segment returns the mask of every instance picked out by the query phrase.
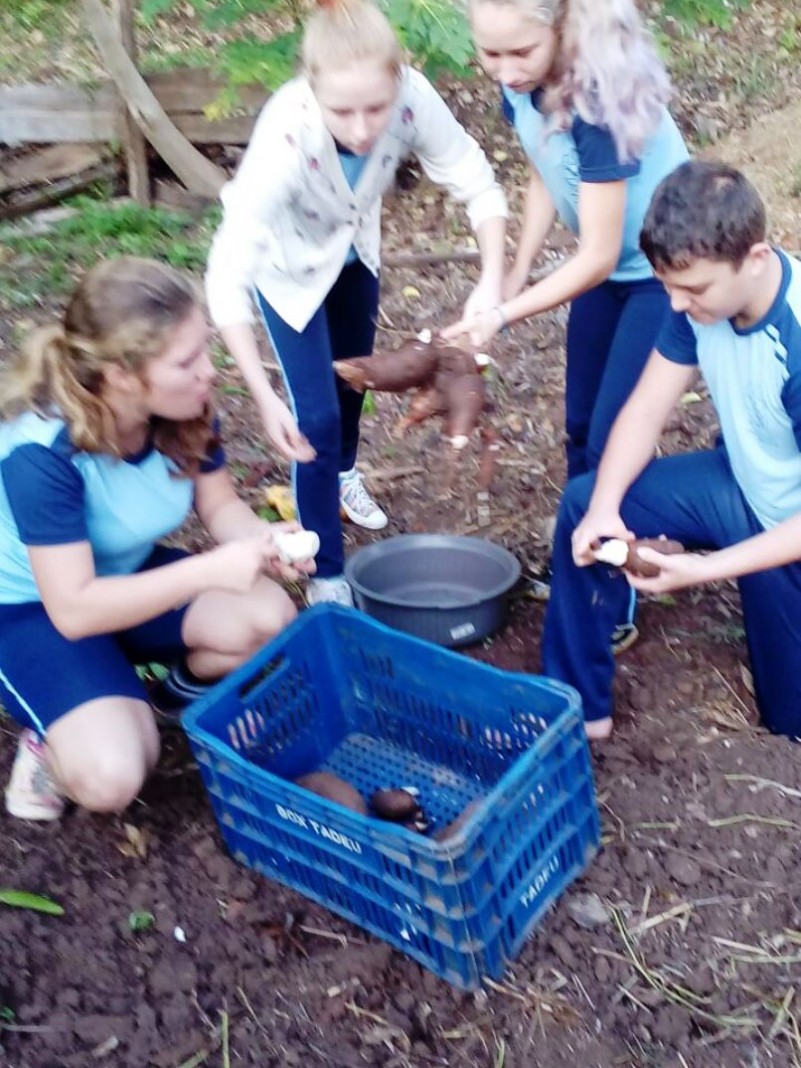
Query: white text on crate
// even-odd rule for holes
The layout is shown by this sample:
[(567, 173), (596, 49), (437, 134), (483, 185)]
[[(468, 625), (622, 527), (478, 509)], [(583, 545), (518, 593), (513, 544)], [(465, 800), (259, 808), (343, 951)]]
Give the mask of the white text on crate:
[(524, 907), (528, 907), (541, 892), (551, 879), (554, 874), (560, 869), (559, 861), (557, 856), (553, 856), (541, 871), (537, 875), (533, 881), (521, 896), (521, 903)]
[(305, 829), (310, 830), (317, 835), (353, 853), (362, 854), (362, 844), (352, 838), (295, 811), (276, 804), (276, 810), (280, 818)]

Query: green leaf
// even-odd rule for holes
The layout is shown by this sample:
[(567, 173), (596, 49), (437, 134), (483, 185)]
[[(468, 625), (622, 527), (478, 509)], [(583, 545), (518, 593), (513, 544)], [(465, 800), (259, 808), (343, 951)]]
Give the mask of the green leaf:
[(66, 912), (62, 906), (48, 898), (40, 895), (24, 891), (0, 888), (0, 904), (36, 911), (51, 915), (60, 916)]
[(148, 911), (141, 911), (137, 910), (130, 913), (128, 917), (128, 923), (129, 929), (133, 932), (137, 932), (146, 931), (154, 925), (155, 921), (154, 915)]

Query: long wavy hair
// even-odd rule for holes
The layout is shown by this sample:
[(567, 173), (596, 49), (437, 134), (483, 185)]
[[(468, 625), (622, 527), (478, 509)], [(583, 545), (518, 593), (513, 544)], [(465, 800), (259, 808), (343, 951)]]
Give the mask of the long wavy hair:
[[(18, 356), (0, 377), (0, 417), (8, 418), (32, 410), (43, 416), (58, 415), (65, 420), (73, 443), (81, 451), (122, 456), (115, 416), (105, 398), (107, 369), (114, 364), (146, 380), (148, 363), (165, 352), (175, 331), (200, 304), (199, 292), (192, 281), (166, 265), (146, 259), (123, 257), (99, 264), (86, 274), (70, 298), (61, 322), (35, 330)], [(180, 422), (158, 417), (150, 419), (153, 447), (171, 459), (183, 475), (193, 476), (213, 439), (211, 407), (199, 418)]]
[(514, 7), (526, 18), (553, 27), (558, 37), (557, 57), (543, 97), (543, 109), (551, 118), (551, 129), (568, 129), (575, 113), (591, 124), (607, 127), (613, 136), (620, 160), (624, 162), (641, 156), (645, 143), (661, 121), (663, 107), (671, 95), (670, 81), (650, 35), (643, 26), (633, 0), (469, 0), (471, 8), (485, 3)]
[(375, 59), (386, 64), (393, 77), (399, 77), (404, 60), (403, 51), (396, 35), (385, 15), (372, 0), (318, 0), (314, 10), (306, 23), (301, 46), (301, 69), (313, 87), (321, 71), (347, 68), (356, 62)]

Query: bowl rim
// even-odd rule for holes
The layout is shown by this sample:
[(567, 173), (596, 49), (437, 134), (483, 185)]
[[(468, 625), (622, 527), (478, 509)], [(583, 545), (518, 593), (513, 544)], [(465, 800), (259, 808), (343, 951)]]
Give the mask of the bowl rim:
[(411, 609), (435, 613), (454, 612), (455, 606), (438, 606), (412, 599), (401, 600), (372, 590), (366, 586), (353, 573), (358, 564), (368, 564), (384, 556), (391, 557), (394, 552), (411, 547), (416, 543), (429, 548), (464, 548), (477, 550), (476, 555), (494, 559), (507, 565), (508, 573), (503, 580), (487, 590), (477, 591), (474, 599), (458, 607), (460, 611), (476, 607), (503, 596), (514, 586), (522, 572), (522, 567), (516, 556), (508, 549), (484, 538), (474, 536), (438, 533), (415, 533), (394, 535), (358, 549), (345, 560), (344, 575), (351, 587), (359, 594), (377, 603), (400, 609)]

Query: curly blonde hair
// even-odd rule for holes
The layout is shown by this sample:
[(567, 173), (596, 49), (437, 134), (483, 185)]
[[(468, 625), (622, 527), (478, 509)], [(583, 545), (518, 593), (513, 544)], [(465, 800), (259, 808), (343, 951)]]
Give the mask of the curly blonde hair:
[[(200, 304), (199, 292), (192, 281), (166, 265), (146, 259), (123, 257), (99, 264), (86, 274), (68, 302), (62, 321), (33, 332), (17, 359), (0, 375), (0, 416), (7, 419), (31, 409), (45, 416), (60, 415), (66, 422), (73, 444), (81, 451), (122, 456), (115, 417), (104, 396), (107, 369), (114, 364), (145, 379), (148, 362), (164, 353), (175, 331)], [(157, 417), (151, 419), (153, 446), (174, 462), (179, 472), (189, 477), (196, 473), (213, 439), (211, 408), (199, 418), (179, 422)]]
[(646, 142), (661, 120), (664, 106), (671, 96), (670, 81), (650, 35), (643, 26), (633, 0), (468, 0), (471, 10), (482, 3), (515, 8), (526, 18), (553, 28), (558, 35), (558, 54), (543, 98), (543, 108), (550, 116), (553, 130), (568, 129), (575, 113), (589, 123), (607, 127), (613, 136), (621, 163), (640, 157)]

